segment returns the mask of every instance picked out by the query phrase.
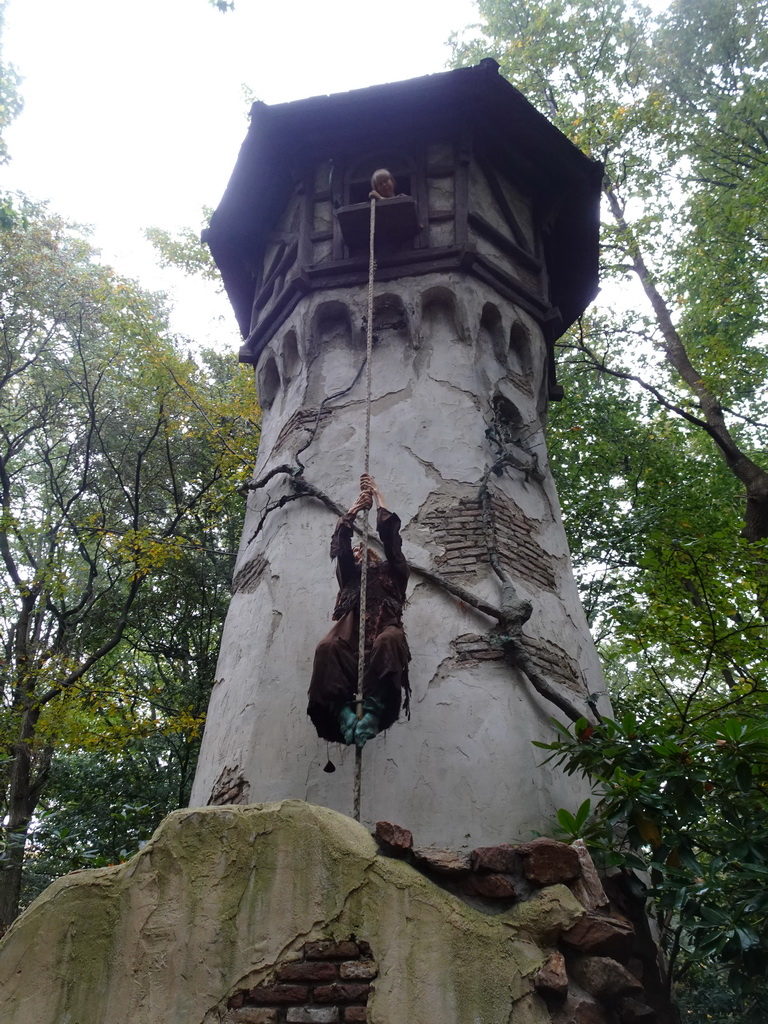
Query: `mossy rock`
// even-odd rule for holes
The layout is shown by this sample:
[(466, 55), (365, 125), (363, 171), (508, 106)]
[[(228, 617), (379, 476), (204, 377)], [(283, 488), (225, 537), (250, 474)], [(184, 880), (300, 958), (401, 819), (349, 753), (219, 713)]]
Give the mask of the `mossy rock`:
[(533, 993), (532, 977), (546, 958), (538, 943), (553, 940), (553, 922), (572, 922), (575, 902), (567, 888), (552, 887), (538, 922), (534, 907), (488, 917), (442, 890), (405, 863), (381, 856), (365, 828), (332, 810), (295, 801), (187, 810), (170, 814), (140, 853), (122, 866), (73, 873), (58, 880), (17, 920), (0, 944), (0, 977), (4, 1024), (211, 1024), (221, 1019), (231, 994), (269, 980), (278, 964), (297, 957), (307, 941), (355, 937), (369, 943), (380, 970), (368, 1005), (371, 1024), (417, 1021), (424, 1024), (545, 1024), (550, 1018), (542, 1001)]

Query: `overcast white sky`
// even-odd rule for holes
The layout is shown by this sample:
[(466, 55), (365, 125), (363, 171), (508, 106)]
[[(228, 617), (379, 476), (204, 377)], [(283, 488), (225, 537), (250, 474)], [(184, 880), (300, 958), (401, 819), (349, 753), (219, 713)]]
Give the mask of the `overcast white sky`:
[[(199, 0), (9, 0), (3, 53), (22, 75), (23, 114), (7, 133), (12, 162), (0, 171), (0, 188), (20, 190), (37, 199), (49, 199), (53, 209), (70, 219), (94, 225), (96, 244), (120, 272), (172, 293), (177, 307), (176, 328), (199, 338), (211, 337), (210, 312), (197, 304), (201, 286), (184, 286), (176, 277), (154, 270), (151, 252), (141, 233), (145, 227), (198, 226), (203, 205), (215, 206), (221, 196), (247, 128), (244, 85), (259, 99), (272, 104), (445, 70), (448, 58), (447, 37), (477, 19), (474, 0), (390, 0), (368, 4), (355, 0), (236, 0), (236, 11), (223, 14)], [(233, 320), (227, 315), (228, 329), (216, 328), (223, 343), (232, 343)]]

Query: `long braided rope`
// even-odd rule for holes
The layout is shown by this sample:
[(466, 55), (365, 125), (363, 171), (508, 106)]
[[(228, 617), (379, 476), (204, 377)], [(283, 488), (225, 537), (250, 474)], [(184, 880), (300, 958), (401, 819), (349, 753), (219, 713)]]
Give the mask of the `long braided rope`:
[[(374, 254), (376, 203), (375, 197), (371, 197), (370, 205), (369, 255), (367, 322), (366, 355), (366, 392), (364, 458), (364, 473), (369, 474), (372, 380), (373, 310), (373, 293), (376, 264)], [(369, 528), (368, 509), (364, 509), (362, 525), (362, 547), (359, 616), (358, 653), (358, 667), (356, 701), (356, 713), (359, 721), (363, 715), (363, 685), (365, 662), (366, 617), (368, 566), (368, 544)], [(356, 745), (353, 812), (355, 820), (360, 821), (361, 809), (362, 748)]]

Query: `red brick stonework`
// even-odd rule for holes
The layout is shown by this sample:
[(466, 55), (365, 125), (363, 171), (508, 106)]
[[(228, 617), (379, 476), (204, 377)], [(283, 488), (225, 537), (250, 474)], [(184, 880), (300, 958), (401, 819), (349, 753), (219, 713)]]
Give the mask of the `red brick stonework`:
[[(432, 538), (444, 550), (434, 558), (437, 570), (449, 577), (464, 577), (487, 571), (489, 559), (480, 502), (478, 497), (463, 497), (447, 508), (432, 509), (419, 518)], [(536, 542), (533, 525), (513, 502), (494, 496), (490, 502), (493, 525), (493, 540), (503, 566), (513, 578), (520, 578), (547, 590), (556, 590), (556, 561)]]
[(267, 560), (263, 555), (259, 554), (244, 565), (237, 573), (232, 584), (232, 593), (249, 593), (255, 591), (259, 581), (265, 570), (269, 564)]
[[(542, 673), (553, 682), (565, 686), (571, 690), (585, 696), (587, 692), (583, 677), (575, 663), (568, 655), (554, 644), (531, 636), (524, 632), (523, 639), (526, 647), (532, 659)], [(454, 651), (456, 663), (470, 666), (481, 661), (503, 661), (504, 655), (500, 647), (491, 645), (487, 636), (479, 634), (461, 634), (450, 643)]]
[[(404, 857), (425, 876), (491, 914), (531, 898), (540, 898), (548, 887), (569, 888), (574, 895), (583, 897), (581, 917), (569, 926), (561, 928), (544, 941), (545, 961), (530, 981), (544, 1004), (552, 1024), (679, 1024), (679, 1018), (668, 997), (664, 972), (655, 944), (648, 940), (649, 929), (642, 901), (632, 905), (633, 919), (629, 920), (607, 896), (584, 842), (571, 845), (543, 837), (527, 843), (478, 847), (468, 853), (443, 850), (395, 849), (394, 856)], [(347, 979), (370, 979), (364, 958), (341, 966), (339, 982), (321, 990), (320, 1001), (337, 992), (336, 1003), (342, 1010)], [(387, 841), (375, 831), (382, 853), (389, 853)], [(365, 1017), (335, 1017), (342, 1024)], [(390, 822), (385, 824), (387, 835), (399, 828)], [(621, 895), (623, 890), (614, 877), (613, 885)]]
[(278, 965), (271, 979), (252, 988), (235, 992), (228, 1002), (228, 1010), (221, 1024), (361, 1024), (367, 1020), (367, 1005), (372, 983), (378, 975), (378, 967), (371, 957), (371, 950), (367, 943), (352, 938), (344, 941), (327, 940), (306, 943), (300, 958)]

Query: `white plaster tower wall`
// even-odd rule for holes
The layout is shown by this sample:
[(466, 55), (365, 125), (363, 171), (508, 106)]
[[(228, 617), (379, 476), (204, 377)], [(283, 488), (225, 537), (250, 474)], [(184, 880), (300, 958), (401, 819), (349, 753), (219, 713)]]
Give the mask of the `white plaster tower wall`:
[[(510, 467), (490, 482), (495, 503), (502, 503), (520, 527), (514, 535), (497, 523), (502, 558), (521, 596), (531, 598), (535, 612), (523, 630), (543, 670), (577, 699), (601, 688), (599, 667), (573, 581), (555, 489), (548, 469), (540, 405), (545, 347), (538, 326), (518, 310), (501, 308), (497, 297), (481, 285), (435, 275), (376, 288), (383, 320), (400, 310), (404, 327), (379, 331), (374, 351), (371, 468), (390, 506), (401, 515), (406, 558), (439, 571), (498, 606), (500, 588), (484, 550), (478, 492), (483, 475), (496, 456), (485, 432), (500, 418), (517, 430), (521, 456), (534, 455), (542, 478)], [(366, 820), (388, 819), (412, 828), (422, 842), (464, 846), (527, 838), (561, 807), (584, 795), (578, 783), (547, 766), (531, 741), (551, 738), (550, 716), (557, 712), (480, 637), (496, 624), (414, 573), (404, 620), (412, 652), (413, 717), (365, 746), (362, 807)], [(335, 747), (329, 750), (338, 772), (324, 773), (329, 746), (317, 738), (306, 714), (306, 694), (314, 647), (330, 626), (336, 583), (328, 548), (336, 517), (318, 501), (304, 497), (268, 514), (254, 540), (265, 506), (289, 491), (281, 475), (251, 497), (193, 802), (206, 803), (222, 770), (238, 766), (249, 784), (249, 801), (298, 797), (351, 814), (353, 751)], [(266, 407), (256, 478), (293, 461), (318, 424), (311, 443), (301, 454), (307, 480), (347, 507), (357, 494), (364, 432), (364, 290), (358, 289), (319, 296), (304, 304), (263, 353), (257, 370)], [(353, 384), (349, 393), (318, 410), (321, 400)], [(467, 547), (458, 547), (457, 532), (465, 535)]]
[[(552, 389), (550, 304), (537, 296), (548, 287), (540, 233), (541, 207), (456, 143), (422, 144), (423, 159), (401, 160), (420, 213), (417, 239), (382, 252), (375, 289), (371, 469), (391, 509), (401, 515), (405, 557), (499, 607), (501, 590), (485, 545), (489, 539), (520, 597), (531, 600), (534, 612), (522, 630), (527, 650), (541, 673), (579, 708), (603, 686), (599, 664), (577, 594), (545, 444), (546, 403)], [(300, 798), (352, 814), (354, 750), (319, 741), (305, 712), (314, 647), (330, 626), (337, 584), (327, 549), (337, 518), (319, 499), (295, 496), (284, 466), (346, 509), (355, 499), (364, 462), (366, 261), (339, 233), (332, 202), (355, 200), (356, 162), (347, 160), (353, 171), (342, 180), (320, 162), (302, 175), (266, 243), (245, 353), (253, 353), (264, 417), (255, 478), (267, 484), (251, 493), (192, 800), (193, 805)], [(362, 821), (390, 820), (412, 829), (419, 844), (461, 848), (526, 839), (544, 828), (560, 806), (572, 806), (588, 795), (584, 783), (547, 764), (533, 741), (553, 738), (552, 716), (564, 718), (489, 641), (496, 623), (414, 571), (404, 621), (411, 651), (412, 716), (368, 743), (363, 752)], [(488, 483), (491, 520), (484, 525), (479, 489)], [(368, 156), (368, 172), (385, 161), (387, 150)], [(507, 456), (503, 468), (488, 474), (501, 453)], [(330, 755), (337, 771), (323, 772)], [(440, 77), (454, 87), (456, 72)]]

